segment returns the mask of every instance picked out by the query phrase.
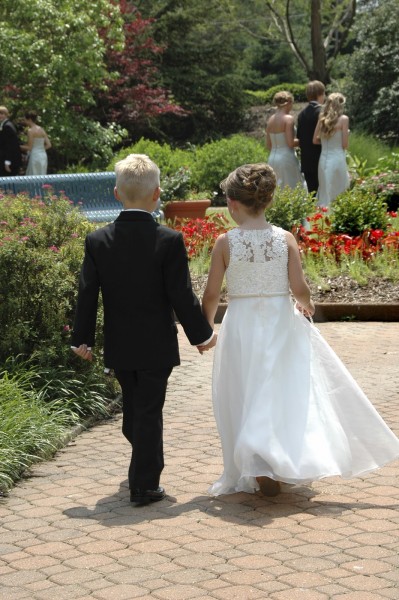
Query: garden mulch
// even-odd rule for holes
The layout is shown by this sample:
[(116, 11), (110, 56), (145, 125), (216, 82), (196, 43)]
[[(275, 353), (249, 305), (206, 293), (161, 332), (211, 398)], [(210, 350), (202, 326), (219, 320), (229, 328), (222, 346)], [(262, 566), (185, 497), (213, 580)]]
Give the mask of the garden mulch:
[[(329, 478), (308, 486), (284, 486), (282, 494), (272, 499), (241, 493), (214, 499), (207, 495), (207, 488), (221, 472), (222, 464), (221, 449), (212, 412), (211, 397), (212, 351), (201, 356), (189, 345), (180, 329), (182, 366), (172, 372), (165, 408), (165, 443), (166, 465), (162, 481), (169, 495), (164, 501), (140, 508), (130, 505), (126, 477), (130, 448), (121, 433), (120, 414), (83, 432), (51, 460), (38, 465), (0, 502), (0, 600), (91, 600), (150, 600), (228, 600), (234, 599), (307, 600), (374, 600), (399, 598), (399, 460), (365, 477), (349, 480)], [(399, 435), (399, 323), (324, 323), (318, 326), (395, 433)]]

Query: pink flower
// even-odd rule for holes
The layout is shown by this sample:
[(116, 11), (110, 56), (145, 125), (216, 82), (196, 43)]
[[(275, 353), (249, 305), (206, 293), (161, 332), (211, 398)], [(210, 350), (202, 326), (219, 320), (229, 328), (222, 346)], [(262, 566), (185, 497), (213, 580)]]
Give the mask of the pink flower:
[(64, 325), (63, 330), (65, 332), (69, 332), (70, 330), (70, 326), (68, 325)]
[(59, 248), (54, 245), (52, 246), (51, 246), (48, 248), (54, 252), (58, 253), (60, 251)]

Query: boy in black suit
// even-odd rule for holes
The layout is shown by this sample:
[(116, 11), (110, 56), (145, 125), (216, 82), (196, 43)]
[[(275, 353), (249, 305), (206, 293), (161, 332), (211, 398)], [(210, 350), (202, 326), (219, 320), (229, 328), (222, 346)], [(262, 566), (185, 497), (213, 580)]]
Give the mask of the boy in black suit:
[(132, 457), (129, 469), (130, 500), (138, 505), (164, 499), (166, 491), (158, 485), (164, 465), (162, 413), (168, 378), (174, 366), (180, 364), (175, 313), (192, 345), (198, 346), (201, 353), (215, 345), (216, 337), (201, 311), (199, 302), (192, 290), (186, 250), (181, 234), (155, 222), (151, 214), (155, 209), (160, 193), (160, 173), (158, 167), (146, 155), (132, 155), (115, 165), (116, 179), (115, 196), (123, 205), (123, 209), (116, 221), (88, 235), (85, 244), (85, 254), (80, 279), (78, 299), (72, 341), (76, 355), (91, 361), (94, 342), (98, 296), (101, 288), (104, 308), (104, 359), (106, 366), (112, 368), (121, 386), (123, 399), (123, 433), (132, 445)]
[(313, 136), (318, 120), (321, 108), (325, 98), (325, 85), (321, 82), (316, 80), (308, 83), (306, 90), (307, 97), (309, 104), (298, 114), (297, 135), (301, 152), (301, 170), (305, 178), (309, 193), (313, 192), (316, 193), (319, 185), (318, 178), (318, 165), (322, 146), (313, 144)]

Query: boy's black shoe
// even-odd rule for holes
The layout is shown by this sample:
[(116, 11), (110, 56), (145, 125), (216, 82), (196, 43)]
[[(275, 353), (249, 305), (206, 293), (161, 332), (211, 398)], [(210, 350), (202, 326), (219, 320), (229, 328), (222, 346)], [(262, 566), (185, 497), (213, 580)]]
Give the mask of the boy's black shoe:
[(163, 487), (159, 486), (156, 490), (148, 490), (132, 489), (130, 492), (130, 500), (132, 503), (141, 504), (141, 505), (159, 501), (164, 499), (167, 496)]

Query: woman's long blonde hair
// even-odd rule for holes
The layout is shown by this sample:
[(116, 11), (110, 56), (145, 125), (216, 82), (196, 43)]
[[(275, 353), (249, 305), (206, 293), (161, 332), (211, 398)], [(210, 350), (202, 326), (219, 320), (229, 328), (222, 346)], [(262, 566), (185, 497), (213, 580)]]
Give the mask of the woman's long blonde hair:
[(325, 104), (322, 109), (320, 117), (320, 136), (326, 138), (330, 138), (333, 134), (339, 118), (343, 113), (344, 107), (346, 100), (344, 96), (340, 93), (333, 93), (328, 96)]

